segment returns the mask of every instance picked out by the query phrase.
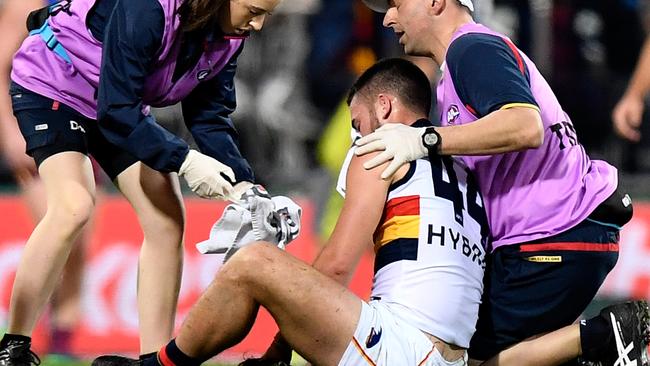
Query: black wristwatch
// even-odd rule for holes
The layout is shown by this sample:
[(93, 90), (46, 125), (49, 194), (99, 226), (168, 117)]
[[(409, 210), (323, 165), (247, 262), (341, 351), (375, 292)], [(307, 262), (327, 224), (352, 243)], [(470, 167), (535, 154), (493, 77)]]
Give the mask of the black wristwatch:
[(422, 142), (424, 147), (425, 146), (429, 152), (429, 154), (439, 154), (440, 150), (441, 142), (441, 138), (440, 134), (436, 131), (434, 127), (427, 127), (422, 137)]

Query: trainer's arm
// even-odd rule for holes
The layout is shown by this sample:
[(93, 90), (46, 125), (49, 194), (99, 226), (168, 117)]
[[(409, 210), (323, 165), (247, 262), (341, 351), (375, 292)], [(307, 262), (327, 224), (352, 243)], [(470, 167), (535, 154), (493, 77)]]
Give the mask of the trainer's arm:
[(537, 101), (531, 91), (530, 71), (524, 61), (523, 56), (508, 40), (497, 36), (482, 34), (469, 34), (459, 38), (450, 45), (446, 58), (450, 77), (461, 100), (479, 119), (471, 124), (457, 125), (440, 128), (442, 140), (441, 153), (447, 155), (490, 155), (539, 147), (543, 142), (543, 127)]
[(437, 129), (441, 136), (442, 143), (440, 152), (444, 155), (489, 155), (540, 147), (544, 139), (541, 117), (538, 110), (527, 107), (514, 107), (495, 111), (472, 123), (464, 125), (441, 127)]
[(120, 0), (116, 5), (105, 29), (98, 95), (98, 126), (107, 140), (130, 153), (153, 169), (163, 172), (178, 172), (189, 151), (188, 144), (156, 123), (153, 116), (142, 114), (144, 85), (155, 55), (161, 44), (164, 27), (164, 17), (161, 5), (156, 1), (134, 1)]
[(349, 282), (360, 259), (365, 251), (372, 247), (373, 235), (382, 216), (388, 190), (391, 182), (380, 178), (381, 169), (365, 170), (362, 164), (372, 156), (354, 157), (351, 161), (346, 178), (346, 195), (342, 209), (334, 229), (327, 243), (313, 264), (316, 269), (339, 282), (345, 285)]
[(186, 125), (192, 134), (201, 152), (217, 160), (230, 167), (235, 174), (237, 182), (255, 182), (253, 171), (249, 163), (242, 155), (239, 148), (239, 138), (230, 116), (236, 108), (236, 97), (234, 80), (237, 66), (237, 59), (243, 48), (243, 44), (228, 63), (213, 79), (201, 83), (182, 103), (183, 114)]
[[(470, 34), (461, 37), (452, 43), (447, 54), (447, 66), (449, 70), (449, 76), (462, 103), (478, 118), (471, 123), (459, 124), (436, 128), (442, 139), (439, 152), (444, 155), (490, 155), (536, 148), (543, 144), (544, 130), (538, 105), (532, 93), (529, 71), (522, 55), (503, 38), (490, 35)], [(393, 160), (383, 176), (390, 176), (395, 169), (405, 162), (424, 157), (427, 153), (421, 139), (424, 129), (399, 125), (397, 126), (385, 126), (356, 142), (361, 148), (357, 149), (358, 154), (384, 150), (376, 159), (365, 165), (367, 169), (386, 161)]]

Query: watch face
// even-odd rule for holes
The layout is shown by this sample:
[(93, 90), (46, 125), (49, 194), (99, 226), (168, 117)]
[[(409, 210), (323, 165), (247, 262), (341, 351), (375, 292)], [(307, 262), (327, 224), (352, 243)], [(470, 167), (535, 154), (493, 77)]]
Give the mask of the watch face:
[(429, 132), (431, 133), (426, 133), (424, 136), (424, 141), (426, 145), (431, 146), (435, 145), (436, 144), (438, 140), (438, 136), (434, 133), (433, 133)]

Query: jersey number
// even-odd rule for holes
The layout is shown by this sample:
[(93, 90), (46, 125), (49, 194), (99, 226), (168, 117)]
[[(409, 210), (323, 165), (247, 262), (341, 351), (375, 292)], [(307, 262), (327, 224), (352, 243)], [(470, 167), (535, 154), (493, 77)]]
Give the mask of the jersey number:
[[(467, 201), (467, 213), (481, 226), (481, 235), (483, 247), (487, 247), (489, 232), (489, 228), (485, 209), (477, 204), (477, 199), (483, 200), (478, 189), (478, 185), (471, 171), (467, 170), (467, 185), (466, 200), (463, 199), (458, 180), (451, 157), (447, 156), (431, 156), (429, 158), (432, 168), (432, 176), (435, 195), (453, 202), (455, 221), (462, 226), (464, 225), (463, 213), (464, 205), (464, 201)], [(448, 182), (443, 179), (443, 173), (447, 172)]]

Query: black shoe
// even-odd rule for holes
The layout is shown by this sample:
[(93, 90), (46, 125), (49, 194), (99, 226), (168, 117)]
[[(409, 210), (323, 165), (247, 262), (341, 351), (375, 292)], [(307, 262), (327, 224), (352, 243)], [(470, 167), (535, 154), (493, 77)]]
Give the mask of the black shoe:
[(650, 310), (646, 301), (635, 301), (610, 306), (603, 309), (600, 314), (612, 328), (613, 334), (611, 338), (607, 349), (602, 361), (604, 365), (611, 366), (649, 366), (648, 355), (648, 344), (650, 340)]
[(92, 362), (91, 366), (142, 366), (142, 361), (138, 359), (133, 359), (120, 356), (110, 355), (108, 356), (101, 356), (97, 358)]
[(30, 350), (30, 343), (23, 341), (14, 341), (8, 341), (5, 347), (0, 350), (0, 366), (23, 366), (40, 365), (41, 362), (38, 356)]

